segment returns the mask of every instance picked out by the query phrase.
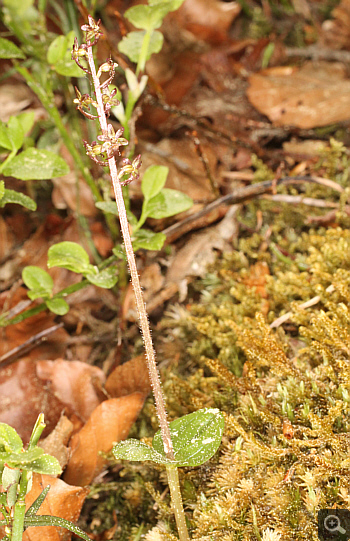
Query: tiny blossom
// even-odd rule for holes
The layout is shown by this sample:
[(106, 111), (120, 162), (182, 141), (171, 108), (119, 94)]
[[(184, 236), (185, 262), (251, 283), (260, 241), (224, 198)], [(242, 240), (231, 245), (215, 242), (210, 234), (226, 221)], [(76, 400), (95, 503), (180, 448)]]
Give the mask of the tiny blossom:
[(76, 63), (85, 73), (89, 73), (89, 70), (83, 66), (80, 62), (80, 58), (87, 58), (87, 47), (85, 44), (79, 45), (77, 38), (75, 36), (71, 57)]
[(96, 44), (99, 38), (102, 34), (100, 31), (99, 25), (101, 21), (99, 19), (96, 24), (94, 20), (89, 14), (88, 18), (89, 24), (85, 24), (81, 26), (81, 28), (85, 33), (85, 37), (86, 43), (90, 46), (92, 46)]
[[(141, 155), (137, 155), (133, 162), (126, 158), (122, 160), (123, 167), (119, 170), (118, 177), (120, 182), (122, 186), (124, 186), (130, 183), (134, 180), (138, 180), (140, 176), (139, 169), (141, 166)], [(125, 175), (129, 175), (126, 180), (121, 180)]]
[(87, 94), (81, 94), (78, 88), (76, 86), (75, 88), (76, 96), (78, 97), (73, 100), (73, 103), (77, 104), (77, 109), (85, 116), (90, 119), (95, 119), (98, 117), (95, 115), (93, 115), (83, 109), (89, 107), (89, 105), (92, 105), (97, 108), (97, 103)]
[(105, 160), (101, 160), (96, 156), (100, 156), (103, 154), (102, 145), (100, 145), (96, 142), (95, 141), (90, 144), (87, 141), (83, 140), (83, 144), (84, 144), (86, 150), (86, 154), (94, 161), (98, 164), (102, 166), (107, 166), (108, 164), (109, 163)]
[(116, 155), (120, 155), (119, 148), (121, 146), (128, 145), (128, 140), (122, 137), (121, 137), (125, 129), (121, 128), (115, 133), (112, 124), (108, 124), (108, 130), (107, 134), (103, 134), (98, 136), (98, 140), (103, 142), (102, 149), (107, 155), (108, 159)]

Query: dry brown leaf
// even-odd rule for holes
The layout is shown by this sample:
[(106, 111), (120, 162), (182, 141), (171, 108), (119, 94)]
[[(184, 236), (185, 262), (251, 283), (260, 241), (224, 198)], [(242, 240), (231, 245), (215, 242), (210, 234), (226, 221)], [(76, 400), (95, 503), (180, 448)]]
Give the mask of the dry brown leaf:
[(327, 47), (334, 49), (350, 49), (350, 0), (342, 0), (338, 6), (333, 9), (332, 14), (333, 20), (328, 20), (323, 23), (322, 28), (322, 36)]
[[(60, 517), (75, 523), (79, 518), (82, 506), (90, 489), (68, 485), (64, 481), (46, 475), (34, 474), (33, 479), (33, 486), (26, 498), (26, 507), (28, 508), (40, 494), (47, 485), (51, 486), (49, 492), (39, 510), (37, 515), (50, 515)], [(35, 527), (29, 528), (24, 532), (23, 541), (69, 541), (71, 538), (71, 534), (67, 529), (51, 526), (46, 526), (42, 527)]]
[(57, 424), (65, 406), (50, 391), (37, 376), (35, 361), (26, 358), (0, 370), (0, 421), (8, 424), (14, 428), (19, 434), (25, 443), (28, 442), (35, 422), (40, 412), (44, 413), (46, 426), (44, 436), (49, 434)]
[(221, 43), (227, 39), (227, 32), (232, 22), (239, 14), (241, 10), (240, 3), (233, 1), (224, 3), (217, 0), (186, 0), (179, 10), (172, 15), (179, 21), (180, 26), (194, 34), (198, 38), (213, 43)]
[(99, 452), (107, 453), (111, 451), (113, 444), (126, 438), (131, 427), (135, 421), (143, 405), (145, 397), (143, 393), (137, 392), (124, 397), (107, 400), (99, 405), (94, 411), (86, 424), (71, 440), (71, 446), (72, 454), (66, 470), (64, 474), (64, 479), (67, 483), (82, 486), (90, 484), (96, 476), (100, 473), (106, 462)]
[(75, 212), (77, 211), (84, 216), (88, 217), (92, 217), (97, 214), (97, 210), (95, 206), (91, 190), (83, 180), (79, 178), (78, 185), (78, 191), (77, 188), (76, 172), (72, 171), (65, 175), (52, 179), (54, 186), (52, 194), (52, 201), (55, 208), (60, 209), (64, 209), (68, 208)]
[(97, 367), (78, 361), (68, 361), (61, 359), (57, 359), (54, 361), (44, 360), (37, 363), (36, 367), (38, 376), (41, 380), (45, 380), (45, 384), (49, 386), (52, 393), (69, 409), (70, 413), (74, 413), (85, 422), (86, 422), (94, 410), (101, 402), (98, 390), (105, 381), (105, 376), (102, 370)]
[(62, 469), (64, 469), (68, 461), (69, 452), (67, 445), (73, 431), (74, 427), (73, 423), (64, 415), (62, 415), (54, 429), (45, 439), (39, 441), (39, 446), (48, 454), (55, 457), (58, 461)]
[(177, 253), (169, 266), (166, 276), (166, 283), (168, 284), (172, 282), (179, 283), (190, 276), (203, 276), (207, 271), (207, 266), (215, 260), (216, 256), (215, 250), (232, 249), (232, 245), (229, 241), (236, 234), (237, 226), (235, 216), (239, 207), (238, 205), (233, 205), (224, 218), (219, 224), (208, 228), (204, 231), (193, 234), (188, 242)]
[(28, 85), (17, 82), (14, 84), (2, 84), (0, 88), (0, 101), (1, 105), (0, 112), (0, 120), (3, 122), (7, 122), (11, 116), (15, 116), (25, 109), (28, 111), (28, 106), (35, 101), (35, 94), (29, 89)]
[(140, 355), (121, 365), (115, 368), (106, 380), (105, 388), (111, 397), (115, 398), (128, 395), (137, 391), (147, 395), (151, 390), (146, 360), (144, 355)]
[[(167, 188), (179, 190), (185, 193), (195, 200), (206, 201), (212, 200), (213, 194), (210, 184), (201, 162), (196, 153), (194, 145), (187, 139), (174, 139), (164, 138), (156, 145), (147, 144), (145, 149), (142, 152), (142, 171), (152, 164), (162, 165), (166, 165), (169, 169), (166, 185)], [(209, 145), (203, 145), (211, 170), (215, 170), (217, 163), (217, 157)], [(141, 197), (141, 191), (139, 186), (136, 194), (136, 186), (130, 185), (133, 186), (132, 191), (137, 197)]]
[[(8, 326), (0, 331), (0, 356), (10, 351), (32, 337), (36, 334), (54, 325), (56, 316), (52, 313), (42, 312), (31, 317), (17, 324)], [(54, 333), (44, 342), (32, 349), (28, 355), (31, 359), (42, 359), (62, 357), (65, 350), (65, 345), (68, 335), (64, 329), (60, 328)], [(12, 296), (10, 289), (7, 293), (7, 295), (0, 298), (0, 309), (4, 310), (8, 310), (24, 300), (28, 300), (27, 291), (23, 288), (18, 288)], [(35, 304), (39, 304), (38, 300)]]
[(306, 129), (344, 121), (350, 118), (350, 81), (345, 78), (345, 71), (342, 65), (334, 63), (321, 62), (316, 65), (310, 62), (306, 64), (300, 69), (291, 67), (273, 68), (261, 72), (250, 77), (250, 86), (247, 92), (249, 100), (260, 112), (268, 116), (275, 125), (291, 125)]

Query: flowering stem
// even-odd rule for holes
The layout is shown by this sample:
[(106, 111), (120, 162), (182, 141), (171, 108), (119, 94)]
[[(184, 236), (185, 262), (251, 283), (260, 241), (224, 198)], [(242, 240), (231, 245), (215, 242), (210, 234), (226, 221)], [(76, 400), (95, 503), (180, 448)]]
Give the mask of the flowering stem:
[[(130, 236), (129, 227), (121, 185), (118, 177), (118, 173), (115, 156), (108, 159), (111, 177), (118, 210), (120, 223), (134, 292), (141, 330), (145, 347), (147, 363), (157, 411), (165, 453), (168, 458), (174, 460), (174, 453), (161, 385), (159, 374), (157, 368), (149, 323), (146, 309), (138, 274), (135, 257)], [(189, 541), (182, 503), (180, 490), (178, 481), (177, 472), (167, 470), (176, 520), (181, 541)], [(93, 55), (91, 42), (87, 39), (87, 58), (95, 90), (97, 106), (97, 112), (103, 136), (108, 137), (108, 128), (99, 79), (97, 75)]]

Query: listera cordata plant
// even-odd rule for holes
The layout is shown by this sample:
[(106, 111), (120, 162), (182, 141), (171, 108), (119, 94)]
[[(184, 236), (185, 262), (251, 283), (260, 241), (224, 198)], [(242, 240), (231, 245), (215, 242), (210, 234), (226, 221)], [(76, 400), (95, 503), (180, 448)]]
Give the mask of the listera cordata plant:
[(37, 514), (50, 489), (50, 485), (46, 486), (38, 497), (26, 511), (25, 497), (32, 487), (32, 478), (34, 473), (56, 476), (62, 473), (60, 465), (56, 458), (43, 452), (45, 451), (37, 445), (45, 426), (43, 413), (41, 413), (36, 421), (27, 449), (24, 449), (22, 440), (15, 429), (4, 423), (0, 423), (0, 484), (2, 488), (0, 495), (0, 518), (0, 525), (4, 528), (5, 534), (1, 539), (8, 541), (22, 541), (24, 532), (28, 527), (49, 526), (59, 526), (67, 529), (86, 541), (90, 541), (89, 536), (71, 522), (63, 518), (49, 515), (41, 515)]
[[(146, 354), (147, 363), (158, 415), (160, 430), (154, 437), (152, 448), (136, 440), (127, 440), (116, 445), (112, 451), (117, 459), (124, 459), (138, 461), (148, 460), (165, 465), (177, 527), (181, 541), (187, 541), (189, 537), (182, 502), (177, 467), (182, 466), (196, 466), (204, 463), (214, 455), (220, 444), (224, 427), (224, 417), (218, 409), (204, 409), (168, 423), (164, 399), (157, 367), (148, 318), (139, 279), (130, 231), (134, 224), (129, 224), (121, 187), (139, 178), (140, 174), (141, 156), (136, 156), (133, 161), (124, 158), (118, 171), (116, 160), (120, 155), (120, 148), (129, 144), (121, 128), (115, 132), (112, 124), (106, 123), (111, 107), (116, 105), (116, 91), (108, 89), (114, 77), (115, 64), (110, 58), (96, 70), (92, 49), (101, 35), (99, 24), (89, 15), (88, 23), (82, 26), (86, 41), (81, 45), (75, 40), (72, 56), (78, 64), (91, 78), (95, 96), (83, 96), (78, 93), (76, 102), (79, 109), (90, 119), (98, 118), (101, 130), (97, 143), (84, 143), (88, 155), (98, 164), (109, 167), (126, 252)], [(149, 175), (148, 181), (147, 201), (153, 201), (154, 208), (172, 204), (168, 196), (156, 199), (166, 181), (155, 174), (153, 178)], [(93, 115), (86, 111), (86, 107), (91, 105), (95, 107), (97, 114)], [(107, 74), (106, 81), (101, 81), (103, 74)], [(82, 64), (82, 60), (86, 61), (88, 67)], [(140, 217), (145, 220), (145, 216)]]

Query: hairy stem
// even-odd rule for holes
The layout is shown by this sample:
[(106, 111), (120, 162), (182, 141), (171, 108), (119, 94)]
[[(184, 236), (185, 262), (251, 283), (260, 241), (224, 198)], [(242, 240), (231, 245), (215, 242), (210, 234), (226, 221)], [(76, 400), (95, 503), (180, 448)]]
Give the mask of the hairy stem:
[[(111, 177), (118, 210), (120, 223), (133, 287), (146, 354), (147, 363), (157, 411), (165, 453), (168, 458), (174, 460), (174, 453), (161, 385), (159, 374), (157, 368), (148, 317), (139, 278), (129, 230), (129, 225), (121, 185), (118, 178), (118, 172), (115, 157), (108, 159)], [(189, 541), (189, 537), (183, 508), (177, 468), (167, 468), (167, 473), (179, 536), (181, 541)], [(105, 113), (100, 85), (96, 72), (91, 43), (87, 43), (87, 57), (96, 97), (98, 117), (103, 135), (107, 138), (108, 132), (108, 127)]]
[[(169, 458), (174, 459), (174, 455), (167, 418), (164, 400), (161, 387), (160, 379), (156, 365), (155, 356), (148, 319), (138, 274), (134, 252), (129, 231), (129, 226), (123, 197), (122, 188), (118, 179), (118, 173), (115, 158), (113, 157), (108, 160), (114, 192), (115, 194), (119, 217), (131, 278), (136, 300), (136, 304), (139, 316), (140, 325), (144, 341), (149, 372), (154, 395), (166, 454)], [(97, 110), (100, 124), (104, 136), (107, 135), (107, 121), (104, 109), (99, 79), (97, 77), (92, 50), (92, 46), (88, 44), (88, 61), (93, 82), (98, 106)]]

